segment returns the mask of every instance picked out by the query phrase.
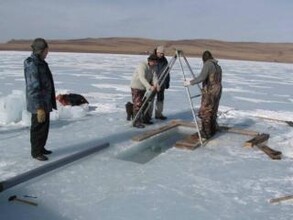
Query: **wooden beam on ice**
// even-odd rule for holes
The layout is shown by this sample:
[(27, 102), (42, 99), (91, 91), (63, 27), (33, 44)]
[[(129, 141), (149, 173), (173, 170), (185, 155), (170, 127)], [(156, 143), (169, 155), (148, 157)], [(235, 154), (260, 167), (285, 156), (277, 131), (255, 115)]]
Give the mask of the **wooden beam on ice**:
[(201, 147), (201, 144), (197, 133), (194, 134), (190, 135), (189, 135), (185, 138), (176, 142), (175, 145), (175, 147), (179, 148), (183, 148), (191, 150), (193, 150), (199, 147), (200, 145)]
[(282, 156), (282, 152), (280, 151), (275, 150), (271, 148), (266, 145), (257, 145), (257, 147), (272, 159), (275, 160), (280, 160)]
[(286, 195), (288, 196), (277, 197), (279, 198), (274, 198), (269, 200), (270, 203), (275, 203), (284, 201), (293, 199), (293, 195)]
[(245, 142), (244, 146), (247, 147), (253, 147), (254, 145), (258, 145), (268, 140), (270, 135), (268, 134), (263, 133), (263, 134), (256, 135), (256, 136), (249, 140)]
[(177, 121), (173, 121), (168, 124), (162, 127), (155, 129), (147, 131), (139, 135), (133, 137), (132, 139), (133, 141), (137, 141), (139, 142), (144, 140), (150, 137), (155, 135), (166, 131), (176, 127), (180, 124), (177, 123)]
[(220, 126), (220, 131), (223, 131), (231, 133), (239, 134), (243, 135), (254, 136), (259, 135), (259, 132), (258, 132), (251, 130), (244, 129), (240, 128), (230, 127), (224, 126)]

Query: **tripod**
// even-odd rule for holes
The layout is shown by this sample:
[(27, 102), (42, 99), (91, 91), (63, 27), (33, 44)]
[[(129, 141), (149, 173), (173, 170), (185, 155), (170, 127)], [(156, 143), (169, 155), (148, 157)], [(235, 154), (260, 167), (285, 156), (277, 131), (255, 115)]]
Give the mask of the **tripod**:
[[(167, 76), (172, 69), (177, 59), (179, 60), (180, 65), (182, 72), (184, 81), (187, 79), (186, 74), (184, 70), (184, 65), (186, 65), (193, 79), (195, 76), (187, 59), (184, 54), (182, 50), (176, 50), (175, 54), (174, 55), (169, 62), (161, 74), (158, 80), (158, 84), (161, 88)], [(138, 118), (142, 116), (143, 115), (147, 114), (148, 110), (152, 104), (154, 98), (156, 94), (156, 91), (148, 91), (144, 94), (142, 106), (141, 107), (135, 116), (132, 122), (132, 125), (134, 125)], [(192, 95), (191, 93), (190, 86), (185, 86), (185, 88), (188, 98), (193, 117), (194, 123), (195, 123), (199, 139), (201, 144), (203, 144), (198, 124), (196, 111), (193, 103), (193, 99), (194, 99), (201, 96), (201, 92), (200, 94)], [(201, 91), (201, 87), (197, 84), (200, 91)]]

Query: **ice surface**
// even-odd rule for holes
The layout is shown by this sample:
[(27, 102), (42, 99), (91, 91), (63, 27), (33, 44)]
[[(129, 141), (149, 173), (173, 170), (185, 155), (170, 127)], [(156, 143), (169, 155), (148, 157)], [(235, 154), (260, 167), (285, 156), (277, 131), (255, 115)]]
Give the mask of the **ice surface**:
[[(165, 122), (154, 120), (155, 124), (142, 130), (132, 128), (126, 118), (124, 105), (131, 97), (129, 85), (132, 74), (138, 63), (146, 59), (146, 56), (70, 53), (49, 53), (47, 60), (52, 71), (57, 93), (81, 93), (90, 102), (89, 106), (73, 107), (60, 107), (51, 114), (51, 124), (47, 148), (53, 151), (49, 163), (89, 147), (88, 143), (109, 142), (111, 146), (103, 151), (0, 193), (0, 219), (46, 219), (50, 220), (73, 219), (133, 220), (156, 219), (170, 220), (219, 219), (292, 219), (292, 201), (271, 205), (268, 200), (275, 197), (292, 194), (293, 176), (292, 160), (293, 156), (293, 130), (286, 123), (259, 118), (265, 117), (293, 122), (292, 103), (293, 68), (291, 64), (223, 60), (219, 60), (223, 70), (223, 82), (224, 88), (219, 111), (219, 124), (262, 132), (270, 133), (269, 146), (284, 153), (281, 161), (273, 161), (259, 150), (243, 148), (243, 143), (251, 137), (234, 134), (221, 134), (206, 145), (193, 151), (174, 148), (171, 143), (184, 131), (173, 131), (162, 134), (161, 139), (154, 138), (138, 143), (130, 139), (144, 131), (162, 126), (174, 119), (193, 120), (184, 88), (179, 64), (177, 63), (171, 73), (171, 87), (165, 94), (165, 114), (169, 119)], [(0, 54), (0, 150), (0, 182), (45, 164), (30, 158), (29, 128), (30, 116), (25, 109), (23, 62), (30, 52), (2, 52)], [(15, 194), (24, 199), (24, 195), (37, 196), (28, 199), (38, 203), (38, 207), (7, 201), (8, 197)], [(187, 58), (197, 75), (202, 64), (198, 58)], [(143, 153), (142, 149), (148, 149), (147, 157), (136, 157), (137, 153)], [(160, 151), (155, 147), (160, 145)]]

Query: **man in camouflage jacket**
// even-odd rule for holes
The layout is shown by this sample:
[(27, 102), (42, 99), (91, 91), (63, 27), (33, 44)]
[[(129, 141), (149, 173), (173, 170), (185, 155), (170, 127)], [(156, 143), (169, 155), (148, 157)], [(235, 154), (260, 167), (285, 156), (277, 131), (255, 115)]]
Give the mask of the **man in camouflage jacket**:
[(48, 53), (48, 45), (46, 41), (42, 38), (38, 38), (33, 41), (31, 46), (33, 51), (32, 55), (24, 61), (24, 71), (26, 86), (26, 92), (27, 110), (32, 113), (31, 122), (30, 135), (31, 149), (31, 153), (32, 157), (38, 160), (43, 161), (49, 159), (44, 155), (52, 153), (52, 151), (46, 150), (45, 147), (49, 131), (50, 113), (53, 109), (57, 109), (56, 104), (54, 83), (52, 75), (47, 63), (45, 59)]
[(203, 67), (199, 76), (191, 80), (188, 84), (194, 85), (202, 82), (202, 94), (201, 105), (199, 111), (199, 116), (202, 122), (202, 128), (201, 133), (202, 137), (207, 139), (211, 137), (216, 133), (217, 127), (217, 114), (220, 100), (222, 91), (222, 68), (218, 65), (218, 61), (214, 59), (212, 55), (209, 51), (205, 51), (202, 56), (203, 63), (204, 63)]

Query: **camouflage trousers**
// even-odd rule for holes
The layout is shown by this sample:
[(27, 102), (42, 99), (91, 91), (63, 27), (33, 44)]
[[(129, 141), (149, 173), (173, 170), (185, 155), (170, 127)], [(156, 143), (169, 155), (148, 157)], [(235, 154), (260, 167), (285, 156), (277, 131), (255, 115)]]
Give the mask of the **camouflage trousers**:
[(202, 136), (206, 138), (208, 138), (212, 136), (216, 133), (218, 125), (217, 124), (217, 114), (220, 100), (222, 91), (222, 87), (217, 87), (209, 90), (207, 89), (202, 92), (201, 106), (199, 110), (199, 118), (201, 119), (202, 125)]
[[(142, 105), (144, 101), (144, 95), (146, 91), (144, 90), (135, 89), (131, 88), (132, 96), (133, 108), (133, 112), (134, 118), (138, 112), (142, 106)], [(149, 109), (148, 110), (146, 114), (142, 114), (144, 113), (144, 111), (143, 109), (141, 116), (136, 120), (139, 122), (147, 121), (151, 120), (152, 116), (153, 107), (153, 103), (150, 103)]]

